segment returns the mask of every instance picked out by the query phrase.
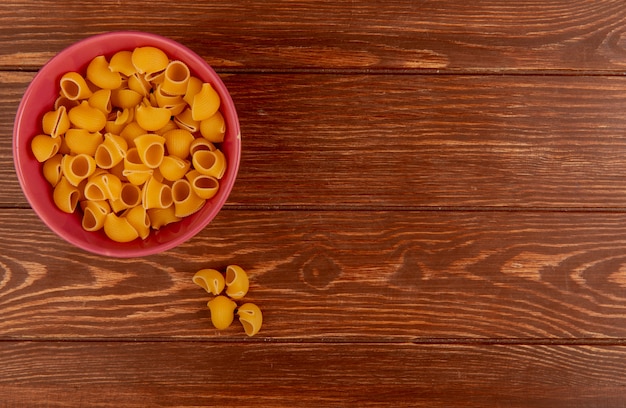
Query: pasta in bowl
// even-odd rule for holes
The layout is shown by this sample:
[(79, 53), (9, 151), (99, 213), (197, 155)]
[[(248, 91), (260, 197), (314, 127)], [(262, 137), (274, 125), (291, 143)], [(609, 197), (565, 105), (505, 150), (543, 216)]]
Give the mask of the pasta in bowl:
[(105, 256), (122, 257), (146, 256), (170, 249), (192, 238), (212, 221), (225, 203), (233, 187), (238, 170), (241, 152), (240, 127), (235, 107), (228, 91), (218, 75), (202, 58), (181, 44), (161, 36), (139, 32), (112, 32), (87, 38), (63, 50), (39, 71), (25, 92), (15, 118), (13, 137), (13, 154), (17, 176), (23, 191), (32, 208), (46, 225), (60, 237), (82, 249)]

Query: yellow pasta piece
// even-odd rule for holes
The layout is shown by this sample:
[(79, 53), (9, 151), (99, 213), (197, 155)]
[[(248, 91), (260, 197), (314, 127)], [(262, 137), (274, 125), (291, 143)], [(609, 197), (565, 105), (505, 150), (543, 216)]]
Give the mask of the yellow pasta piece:
[(121, 73), (128, 77), (132, 75), (137, 71), (135, 67), (132, 63), (132, 51), (127, 50), (123, 50), (115, 53), (111, 58), (109, 63), (109, 67), (112, 71)]
[(226, 167), (226, 160), (224, 155), (218, 148), (214, 151), (201, 150), (194, 153), (192, 157), (192, 161), (195, 169), (202, 174), (214, 177), (217, 179), (221, 179), (225, 173)]
[(187, 90), (188, 83), (191, 76), (188, 66), (184, 63), (178, 60), (170, 61), (165, 70), (163, 81), (160, 87), (165, 94), (184, 96)]
[(81, 223), (83, 228), (88, 231), (96, 231), (103, 228), (106, 217), (111, 211), (109, 204), (105, 201), (94, 201), (86, 200), (81, 202), (81, 208), (83, 212), (82, 222)]
[(150, 46), (146, 46), (144, 47), (137, 47), (132, 51), (131, 60), (133, 64), (139, 73), (150, 73), (150, 74), (162, 71), (166, 68), (169, 63), (169, 58), (163, 51), (158, 48)]
[(54, 188), (53, 193), (53, 200), (56, 206), (62, 211), (68, 213), (73, 213), (78, 203), (80, 196), (78, 188), (70, 184), (68, 180), (63, 176)]
[(74, 186), (78, 186), (82, 181), (93, 174), (96, 170), (96, 163), (93, 157), (85, 154), (81, 154), (74, 156), (68, 155), (64, 155), (61, 164), (62, 172), (67, 181)]
[(156, 106), (170, 110), (170, 115), (173, 116), (180, 114), (187, 106), (186, 102), (178, 95), (169, 95), (163, 92), (162, 86), (158, 86), (153, 94)]
[(219, 295), (223, 290), (225, 286), (225, 280), (223, 274), (218, 271), (214, 269), (202, 269), (195, 273), (192, 279), (193, 282), (204, 289), (209, 293), (215, 295)]
[(249, 336), (253, 336), (258, 333), (262, 325), (263, 321), (262, 313), (260, 309), (256, 304), (250, 303), (245, 303), (237, 309), (237, 313), (239, 320), (242, 324), (244, 328), (245, 333)]
[(66, 106), (62, 106), (57, 109), (53, 111), (46, 112), (42, 119), (42, 128), (43, 132), (55, 138), (61, 135), (65, 134), (70, 127), (70, 121), (68, 116)]
[(194, 120), (192, 116), (192, 112), (190, 108), (186, 108), (179, 114), (174, 116), (174, 120), (177, 125), (182, 129), (188, 130), (189, 132), (194, 133), (198, 132), (200, 128), (200, 121)]
[(229, 265), (226, 269), (226, 275), (225, 279), (226, 287), (226, 294), (233, 299), (240, 299), (244, 297), (247, 293), (249, 288), (249, 279), (247, 274), (244, 269), (237, 265)]
[(148, 167), (153, 169), (158, 167), (161, 163), (165, 154), (165, 138), (156, 134), (152, 134), (148, 133), (135, 138), (134, 141), (140, 160)]
[(162, 227), (172, 223), (177, 222), (181, 220), (181, 218), (177, 217), (176, 218), (174, 206), (170, 206), (162, 209), (160, 208), (156, 208), (146, 209), (153, 229), (158, 230)]
[(76, 127), (85, 129), (91, 132), (94, 132), (102, 130), (106, 124), (107, 119), (104, 113), (98, 109), (91, 107), (87, 101), (83, 101), (77, 106), (71, 109), (68, 114), (70, 122)]
[(99, 132), (90, 132), (85, 129), (78, 129), (72, 128), (67, 131), (65, 135), (65, 142), (69, 148), (72, 154), (86, 154), (91, 156), (95, 155), (97, 147), (104, 141), (103, 135)]
[(31, 149), (35, 157), (39, 162), (43, 162), (49, 159), (54, 156), (59, 152), (62, 142), (62, 137), (56, 137), (54, 138), (48, 135), (41, 134), (34, 137), (31, 141)]
[(198, 78), (194, 76), (191, 76), (188, 82), (186, 91), (183, 97), (184, 100), (190, 107), (193, 103), (193, 99), (195, 95), (199, 93), (202, 88), (203, 82)]
[(220, 106), (220, 99), (219, 95), (209, 83), (203, 83), (201, 90), (193, 97), (193, 101), (191, 105), (192, 115), (193, 120), (199, 122), (209, 118), (217, 112)]
[(61, 106), (65, 107), (66, 111), (68, 111), (72, 108), (78, 105), (79, 102), (75, 100), (71, 100), (61, 94), (57, 97), (57, 98), (54, 103), (54, 110), (58, 110)]
[(215, 328), (221, 330), (228, 328), (234, 319), (234, 312), (237, 306), (237, 304), (232, 300), (220, 294), (208, 302), (207, 305), (210, 310), (211, 316), (211, 320)]
[(189, 153), (192, 157), (196, 152), (203, 150), (210, 151), (214, 151), (217, 149), (215, 145), (207, 140), (203, 138), (196, 138), (191, 144), (189, 149)]
[(86, 199), (96, 201), (108, 200), (113, 201), (119, 199), (122, 187), (122, 182), (118, 177), (105, 171), (103, 172), (96, 172), (93, 176), (89, 177), (84, 189), (84, 194)]
[(140, 126), (137, 122), (130, 122), (124, 129), (120, 134), (127, 142), (130, 148), (135, 146), (134, 139), (139, 136), (143, 135), (148, 132)]
[(138, 238), (139, 234), (136, 229), (132, 226), (127, 218), (123, 217), (119, 217), (114, 213), (108, 213), (103, 224), (105, 234), (111, 239), (117, 242), (125, 243), (126, 242), (130, 242)]
[(188, 160), (185, 160), (173, 155), (170, 155), (163, 157), (162, 161), (158, 168), (162, 176), (167, 180), (171, 181), (175, 181), (183, 178), (190, 168), (191, 164)]
[(185, 179), (181, 179), (174, 182), (171, 188), (171, 192), (175, 208), (175, 215), (178, 217), (183, 218), (195, 213), (201, 209), (205, 203), (205, 200), (196, 195), (192, 189), (190, 183)]
[(142, 191), (138, 186), (131, 183), (124, 183), (123, 181), (121, 188), (119, 198), (110, 202), (111, 207), (114, 212), (118, 213), (126, 209), (132, 208), (138, 206), (140, 206), (142, 198)]
[(145, 102), (137, 106), (135, 113), (135, 118), (138, 124), (144, 129), (148, 131), (155, 131), (164, 127), (171, 118), (171, 114), (169, 109), (152, 106), (148, 103)]
[(138, 186), (142, 185), (153, 175), (153, 170), (142, 162), (137, 151), (137, 148), (134, 147), (128, 150), (123, 162), (124, 164), (123, 175), (127, 178), (129, 182)]
[(143, 187), (142, 194), (142, 203), (145, 209), (160, 208), (166, 208), (172, 206), (173, 202), (171, 187), (159, 181), (153, 176), (146, 181)]
[(43, 162), (42, 170), (44, 177), (51, 185), (53, 188), (59, 182), (62, 176), (62, 172), (61, 163), (64, 156), (61, 154), (57, 154)]
[(88, 85), (83, 76), (76, 72), (68, 72), (61, 77), (60, 81), (61, 95), (68, 99), (73, 101), (85, 99), (89, 98), (91, 96), (92, 92)]
[(200, 126), (200, 132), (202, 136), (211, 142), (216, 143), (220, 143), (224, 141), (225, 132), (226, 130), (225, 121), (222, 114), (218, 111), (213, 115), (209, 118), (201, 121)]
[(182, 159), (186, 159), (190, 154), (190, 149), (192, 142), (194, 142), (195, 138), (192, 133), (184, 129), (174, 129), (164, 133), (163, 137), (165, 138), (165, 145), (169, 154), (170, 155), (178, 157)]
[(122, 78), (119, 72), (113, 71), (109, 68), (109, 63), (103, 55), (101, 55), (92, 59), (88, 65), (86, 71), (86, 78), (98, 87), (104, 89), (115, 89), (120, 87), (122, 83)]
[(218, 180), (213, 177), (201, 174), (196, 170), (190, 170), (185, 176), (189, 182), (194, 192), (201, 198), (205, 199), (209, 199), (215, 196), (219, 190), (219, 184)]
[(149, 236), (150, 230), (150, 220), (148, 215), (145, 209), (140, 204), (126, 211), (123, 216), (124, 216), (137, 232), (141, 239), (145, 239)]
[(111, 93), (111, 89), (101, 89), (96, 91), (88, 98), (88, 102), (91, 107), (96, 108), (106, 115), (112, 112)]
[(110, 169), (112, 168), (123, 160), (126, 154), (128, 147), (128, 143), (123, 137), (108, 133), (104, 135), (104, 141), (97, 147), (94, 158), (99, 168)]
[(144, 96), (132, 89), (120, 88), (122, 89), (118, 89), (112, 90), (111, 97), (111, 102), (114, 107), (123, 108), (135, 108), (143, 100)]

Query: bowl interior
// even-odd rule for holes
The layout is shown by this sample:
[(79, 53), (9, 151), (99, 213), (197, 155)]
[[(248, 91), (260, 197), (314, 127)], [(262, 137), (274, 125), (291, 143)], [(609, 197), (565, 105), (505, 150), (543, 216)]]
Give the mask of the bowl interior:
[[(194, 236), (214, 218), (225, 202), (234, 184), (239, 165), (241, 146), (239, 122), (233, 102), (224, 84), (212, 68), (200, 57), (191, 50), (172, 40), (152, 34), (137, 32), (116, 32), (93, 36), (76, 43), (62, 51), (52, 59), (38, 72), (25, 92), (18, 108), (14, 125), (13, 144), (13, 154), (17, 175), (24, 193), (32, 208), (49, 228), (62, 238), (82, 249), (98, 254), (117, 257), (133, 257), (150, 255), (172, 248)], [(118, 243), (111, 240), (102, 232), (90, 232), (83, 230), (79, 214), (67, 214), (57, 209), (52, 198), (52, 188), (43, 177), (40, 164), (30, 150), (30, 139), (41, 131), (41, 116), (51, 109), (59, 91), (59, 79), (65, 72), (74, 71), (84, 73), (87, 65), (91, 59), (99, 55), (105, 55), (108, 59), (118, 50), (130, 50), (142, 46), (155, 46), (166, 52), (170, 58), (185, 61), (193, 74), (205, 82), (211, 83), (221, 97), (221, 111), (225, 119), (227, 128), (224, 142), (220, 146), (227, 159), (227, 171), (221, 180), (218, 194), (206, 203), (202, 210), (180, 221), (163, 227), (144, 240), (138, 239), (129, 243)]]

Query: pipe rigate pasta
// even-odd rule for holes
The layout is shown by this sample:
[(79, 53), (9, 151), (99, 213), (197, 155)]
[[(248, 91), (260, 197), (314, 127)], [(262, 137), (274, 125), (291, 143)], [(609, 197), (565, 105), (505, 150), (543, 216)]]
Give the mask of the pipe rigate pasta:
[(246, 303), (237, 308), (237, 315), (244, 328), (245, 333), (249, 336), (253, 336), (258, 333), (262, 325), (263, 319), (262, 313), (260, 309), (256, 304), (250, 303)]
[(219, 96), (212, 86), (195, 77), (183, 61), (169, 59), (162, 50), (150, 46), (116, 52), (111, 56), (100, 55), (89, 61), (84, 72), (67, 72), (59, 80), (59, 94), (50, 110), (41, 116), (41, 134), (34, 135), (31, 141), (31, 152), (42, 165), (43, 176), (51, 186), (54, 204), (62, 211), (70, 213), (78, 209), (82, 214), (81, 224), (86, 231), (103, 231), (110, 239), (120, 242), (147, 238), (151, 232), (199, 211), (219, 191), (219, 180), (226, 167), (225, 157), (216, 144), (222, 143), (225, 130), (223, 115), (219, 112), (220, 103)]
[(86, 74), (86, 78), (97, 87), (104, 89), (116, 89), (120, 87), (122, 83), (122, 78), (119, 72), (114, 71), (110, 68), (109, 63), (103, 55), (99, 55), (91, 60), (87, 67)]
[(225, 286), (225, 280), (223, 274), (216, 270), (208, 268), (209, 269), (202, 269), (195, 273), (192, 279), (193, 282), (204, 289), (209, 293), (215, 295), (219, 295), (223, 290)]
[(244, 297), (247, 293), (249, 288), (249, 279), (245, 270), (237, 265), (229, 265), (226, 269), (226, 275), (225, 279), (226, 283), (226, 292), (228, 296), (234, 299), (240, 299)]
[(42, 119), (42, 128), (44, 133), (49, 135), (54, 138), (64, 134), (70, 127), (70, 121), (68, 116), (66, 106), (60, 106), (57, 110), (51, 111), (45, 113)]
[(200, 210), (206, 201), (198, 196), (191, 187), (190, 183), (185, 179), (179, 179), (174, 182), (172, 186), (172, 197), (175, 208), (175, 215), (182, 218), (190, 215)]
[(216, 329), (221, 330), (228, 328), (234, 319), (234, 313), (237, 305), (234, 301), (223, 295), (218, 295), (207, 303), (210, 310), (212, 323)]

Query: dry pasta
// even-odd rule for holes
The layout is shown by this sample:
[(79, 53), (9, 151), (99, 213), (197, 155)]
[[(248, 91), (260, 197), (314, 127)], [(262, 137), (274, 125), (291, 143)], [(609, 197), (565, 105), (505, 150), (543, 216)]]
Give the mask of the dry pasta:
[(234, 319), (234, 313), (237, 306), (236, 302), (223, 295), (218, 295), (207, 303), (211, 314), (211, 320), (215, 328), (222, 330), (228, 328)]
[[(147, 46), (117, 52), (110, 56), (100, 55), (89, 61), (85, 72), (67, 72), (59, 80), (59, 96), (41, 118), (41, 132), (31, 139), (31, 149), (35, 159), (42, 163), (42, 174), (51, 186), (54, 204), (65, 213), (81, 212), (81, 224), (86, 231), (103, 231), (113, 241), (124, 242), (147, 238), (152, 232), (197, 212), (216, 194), (227, 164), (219, 145), (224, 140), (225, 124), (220, 110), (220, 96), (211, 85), (194, 76), (185, 62), (170, 59), (163, 51), (155, 47)], [(230, 283), (231, 290), (241, 291), (241, 277)]]

